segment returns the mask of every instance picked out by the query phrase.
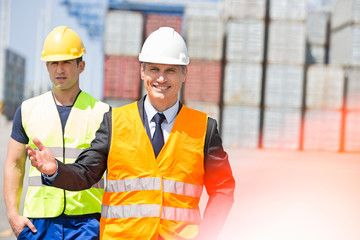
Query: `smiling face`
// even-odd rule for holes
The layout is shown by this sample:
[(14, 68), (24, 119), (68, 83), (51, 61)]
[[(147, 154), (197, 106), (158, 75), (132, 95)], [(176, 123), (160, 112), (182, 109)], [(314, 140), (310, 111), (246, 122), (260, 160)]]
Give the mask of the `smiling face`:
[(146, 63), (141, 65), (141, 78), (144, 82), (145, 87), (147, 91), (149, 100), (152, 105), (159, 111), (161, 112), (169, 108), (175, 104), (178, 98), (178, 95), (182, 85), (186, 78), (187, 72), (187, 68), (184, 69), (181, 65), (174, 65), (151, 63)]
[(84, 70), (85, 64), (84, 60), (79, 62), (78, 64), (75, 58), (71, 60), (48, 62), (46, 64), (52, 84), (54, 89), (62, 91), (63, 90), (68, 90), (74, 88), (79, 88), (79, 77), (80, 73)]

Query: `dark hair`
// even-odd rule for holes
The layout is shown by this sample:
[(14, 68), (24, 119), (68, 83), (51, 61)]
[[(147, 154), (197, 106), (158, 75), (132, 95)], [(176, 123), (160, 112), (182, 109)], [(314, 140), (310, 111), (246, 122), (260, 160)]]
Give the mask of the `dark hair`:
[(77, 64), (78, 66), (79, 64), (79, 63), (83, 61), (82, 56), (80, 57), (75, 59)]

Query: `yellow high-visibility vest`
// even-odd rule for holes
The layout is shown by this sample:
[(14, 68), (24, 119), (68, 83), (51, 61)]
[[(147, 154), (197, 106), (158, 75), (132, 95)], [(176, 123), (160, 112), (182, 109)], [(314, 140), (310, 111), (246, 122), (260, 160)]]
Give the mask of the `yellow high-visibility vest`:
[[(23, 102), (21, 108), (22, 123), (25, 131), (29, 139), (29, 145), (34, 148), (36, 147), (32, 140), (36, 136), (45, 146), (49, 148), (57, 159), (66, 163), (73, 163), (82, 150), (89, 147), (91, 142), (94, 138), (97, 130), (102, 122), (104, 113), (109, 110), (109, 106), (95, 99), (85, 92), (81, 92), (77, 98), (71, 110), (63, 132), (58, 110), (51, 92), (49, 92)], [(63, 213), (69, 215), (81, 215), (97, 213), (101, 213), (101, 202), (104, 190), (103, 178), (98, 184), (87, 190), (79, 191), (67, 191), (59, 188), (51, 187), (42, 184), (41, 179), (41, 173), (35, 168), (30, 165), (27, 194), (24, 204), (24, 216), (32, 218), (36, 218), (57, 217)]]
[(183, 106), (176, 119), (168, 139), (156, 159), (151, 144), (139, 114), (137, 102), (118, 108), (112, 110), (112, 133), (110, 150), (108, 158), (108, 169), (107, 182), (102, 205), (102, 217), (100, 223), (100, 238), (105, 240), (112, 239), (158, 239), (159, 235), (166, 239), (193, 239), (197, 234), (197, 226), (201, 220), (201, 216), (198, 205), (203, 188), (204, 168), (204, 146), (207, 124), (207, 115)]

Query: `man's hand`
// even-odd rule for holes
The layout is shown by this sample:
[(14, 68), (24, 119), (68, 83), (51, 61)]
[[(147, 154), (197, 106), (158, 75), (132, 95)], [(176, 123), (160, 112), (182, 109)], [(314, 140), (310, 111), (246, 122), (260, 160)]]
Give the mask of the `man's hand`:
[(23, 216), (17, 215), (18, 216), (11, 217), (9, 218), (9, 222), (16, 237), (17, 237), (24, 228), (27, 227), (34, 233), (38, 232), (37, 231), (37, 230), (31, 221), (27, 218)]
[(52, 175), (56, 172), (57, 168), (56, 160), (55, 159), (51, 151), (47, 148), (36, 138), (33, 139), (34, 144), (38, 147), (39, 150), (35, 150), (28, 145), (26, 145), (28, 156), (31, 162), (32, 166), (36, 167), (39, 171), (47, 175)]

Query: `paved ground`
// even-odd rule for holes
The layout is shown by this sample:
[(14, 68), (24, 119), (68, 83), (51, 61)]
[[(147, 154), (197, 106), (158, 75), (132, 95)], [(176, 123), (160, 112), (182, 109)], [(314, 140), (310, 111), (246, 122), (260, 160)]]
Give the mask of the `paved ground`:
[[(315, 240), (360, 240), (360, 154), (350, 154), (269, 150), (258, 150), (228, 149), (233, 171), (237, 184), (235, 195), (235, 203), (219, 239), (220, 240)], [(14, 239), (7, 220), (4, 200), (1, 194), (0, 201), (0, 240)], [(11, 125), (0, 123), (0, 165), (4, 165)], [(207, 196), (203, 196), (201, 203), (202, 210)], [(3, 167), (1, 167), (1, 179), (3, 179)], [(2, 183), (0, 187), (2, 193)]]

